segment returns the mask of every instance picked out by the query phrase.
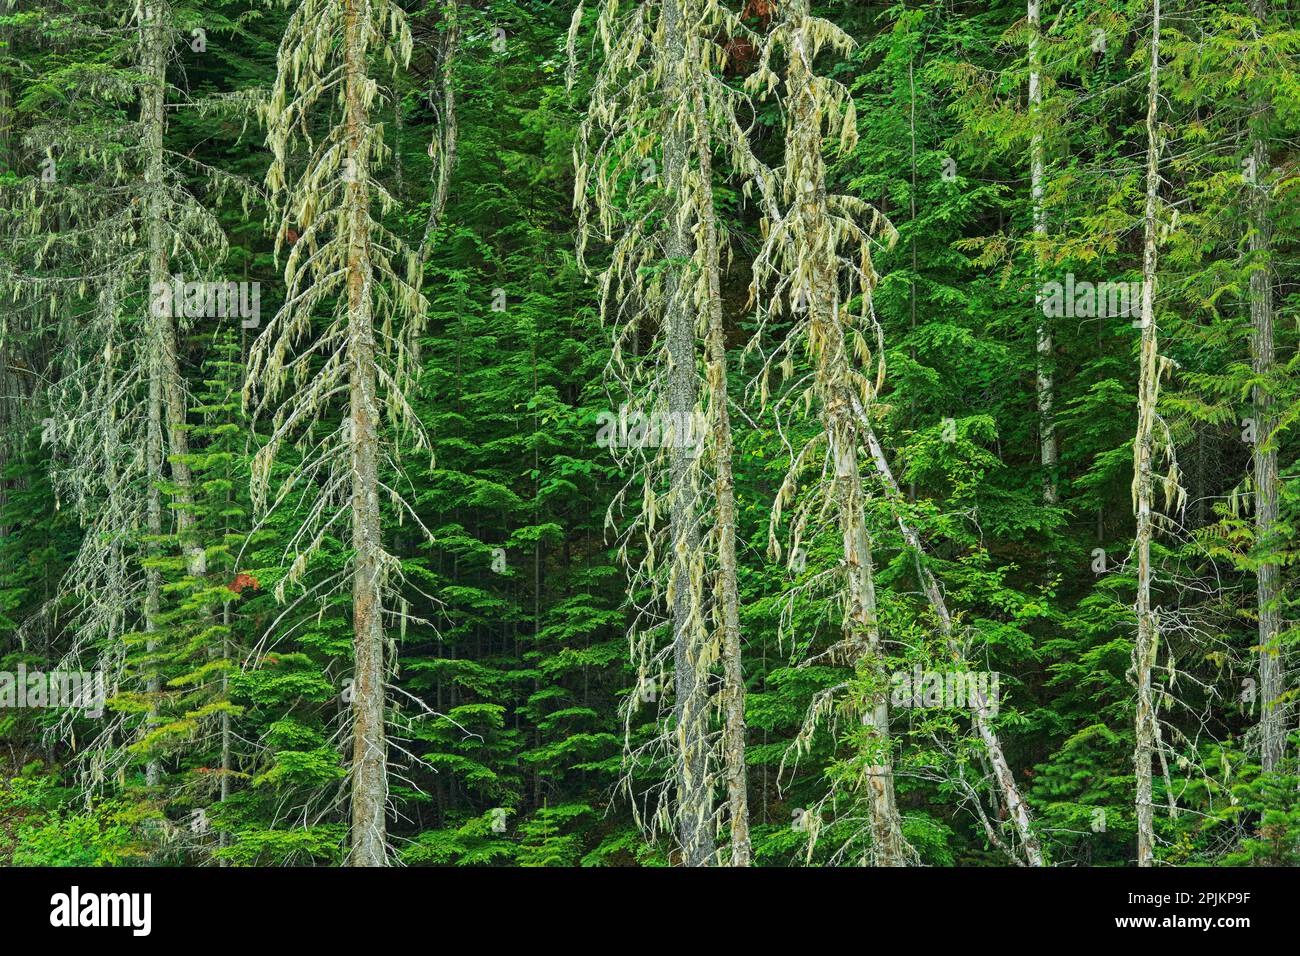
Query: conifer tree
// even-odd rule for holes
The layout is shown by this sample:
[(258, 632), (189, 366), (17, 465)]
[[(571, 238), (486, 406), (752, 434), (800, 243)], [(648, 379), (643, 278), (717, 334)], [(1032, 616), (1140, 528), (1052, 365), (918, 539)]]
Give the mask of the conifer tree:
[[(805, 342), (814, 364), (806, 401), (815, 402), (825, 432), (798, 453), (776, 501), (775, 516), (794, 498), (798, 473), (817, 446), (823, 448), (826, 474), (833, 476), (795, 515), (794, 550), (811, 508), (834, 506), (840, 528), (844, 582), (842, 656), (867, 672), (870, 697), (841, 705), (871, 731), (871, 755), (864, 772), (870, 813), (872, 859), (880, 866), (906, 865), (911, 852), (903, 839), (895, 795), (887, 694), (870, 533), (866, 525), (866, 494), (858, 456), (863, 441), (856, 410), (869, 407), (883, 376), (883, 351), (870, 297), (877, 279), (872, 265), (871, 244), (877, 234), (895, 239), (894, 227), (859, 199), (829, 193), (823, 150), (829, 137), (844, 150), (852, 146), (856, 133), (854, 107), (847, 88), (814, 72), (813, 62), (821, 46), (847, 52), (853, 40), (828, 21), (812, 16), (804, 0), (782, 4), (751, 85), (772, 87), (778, 81), (768, 64), (777, 48), (787, 57), (783, 84), (787, 113), (784, 158), (778, 185), (760, 174), (769, 221), (763, 246), (755, 258), (753, 296), (764, 283), (773, 282), (772, 296), (785, 296), (792, 313), (806, 312), (765, 364), (770, 367), (778, 355), (788, 375), (796, 345)], [(813, 728), (834, 699), (828, 692), (814, 706), (808, 722)], [(762, 384), (764, 399), (769, 389), (765, 373)], [(866, 335), (875, 340), (874, 357)]]
[[(614, 241), (601, 281), (602, 309), (616, 329), (611, 369), (650, 414), (666, 414), (673, 433), (656, 454), (641, 455), (644, 479), (641, 524), (647, 539), (642, 579), (660, 592), (669, 606), (674, 702), (675, 805), (670, 813), (686, 866), (715, 864), (713, 789), (719, 760), (709, 726), (713, 660), (725, 661), (722, 750), (732, 823), (732, 865), (747, 865), (749, 853), (738, 604), (725, 349), (718, 278), (719, 240), (715, 219), (711, 152), (724, 146), (736, 167), (747, 165), (748, 145), (735, 116), (735, 94), (717, 81), (726, 56), (718, 38), (744, 34), (740, 20), (713, 0), (665, 0), (624, 13), (617, 2), (607, 0), (600, 5), (595, 29), (604, 53), (575, 158), (580, 258), (590, 234), (589, 208), (594, 206), (601, 238)], [(660, 656), (646, 640), (657, 628), (636, 622), (643, 681), (653, 680)], [(660, 544), (655, 520), (658, 474), (666, 473), (667, 541)], [(705, 517), (701, 491), (705, 461), (711, 456), (715, 468), (713, 514)], [(716, 562), (712, 600), (719, 623), (711, 634), (706, 627), (705, 567)], [(570, 66), (584, 11), (579, 5), (570, 29)], [(655, 554), (667, 550), (667, 579), (660, 584)], [(640, 346), (636, 339), (645, 328), (654, 329), (651, 347)], [(699, 410), (702, 390), (708, 419)]]
[[(303, 0), (290, 17), (280, 49), (275, 87), (263, 113), (273, 157), (266, 181), (277, 202), (276, 252), (289, 246), (285, 263), (285, 304), (257, 340), (250, 359), (246, 389), (271, 416), (273, 432), (253, 464), (254, 499), (262, 509), (280, 503), (301, 484), (314, 484), (312, 501), (289, 548), (293, 568), (278, 592), (300, 580), (335, 523), (350, 520), (354, 669), (351, 714), (351, 866), (383, 866), (388, 862), (387, 809), (389, 794), (385, 724), (385, 616), (394, 617), (391, 600), (402, 577), (400, 562), (384, 545), (381, 491), (402, 511), (415, 516), (387, 471), (398, 469), (397, 448), (403, 438), (427, 449), (427, 439), (409, 401), (416, 369), (414, 347), (426, 310), (415, 253), (374, 215), (390, 210), (394, 201), (377, 176), (389, 152), (376, 112), (390, 96), (374, 76), (372, 61), (380, 57), (394, 73), (409, 61), (413, 42), (403, 10), (392, 2), (362, 4), (353, 0)], [(270, 500), (271, 463), (284, 455), (291, 440), (302, 454)], [(305, 166), (295, 166), (294, 153), (305, 149)], [(322, 311), (329, 315), (319, 329), (313, 324)]]

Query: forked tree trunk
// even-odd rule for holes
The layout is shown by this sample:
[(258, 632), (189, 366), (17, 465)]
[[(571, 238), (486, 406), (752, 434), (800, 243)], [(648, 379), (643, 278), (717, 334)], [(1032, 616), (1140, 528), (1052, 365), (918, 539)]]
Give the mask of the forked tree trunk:
[(830, 222), (821, 128), (811, 70), (812, 56), (802, 16), (792, 21), (786, 81), (792, 137), (787, 163), (797, 159), (805, 173), (798, 184), (797, 215), (808, 225), (806, 241), (815, 247), (800, 251), (809, 263), (809, 289), (795, 291), (805, 293), (810, 311), (810, 340), (817, 343), (816, 388), (835, 477), (834, 494), (840, 527), (846, 579), (844, 630), (846, 642), (859, 650), (876, 685), (870, 699), (863, 702), (863, 724), (869, 728), (874, 755), (866, 770), (874, 862), (881, 866), (906, 866), (907, 852), (896, 805), (887, 688), (880, 662), (882, 654), (870, 540), (865, 517), (866, 498), (858, 461), (859, 432), (852, 406), (851, 366), (840, 313), (839, 268)]
[[(952, 618), (937, 580), (926, 563), (926, 553), (919, 534), (908, 524), (901, 511), (902, 493), (864, 410), (858, 408), (857, 413), (877, 475), (896, 504), (894, 514), (901, 533), (915, 556), (918, 575), (922, 588), (939, 621), (945, 643), (954, 660), (964, 665), (964, 651), (953, 626)], [(1009, 816), (1023, 847), (1029, 866), (1044, 866), (1044, 860), (1040, 844), (1033, 827), (1028, 807), (1020, 793), (992, 722), (992, 715), (987, 701), (980, 699), (972, 709), (972, 722), (983, 744)]]
[(1160, 26), (1160, 0), (1153, 0), (1146, 126), (1147, 140), (1140, 362), (1137, 432), (1135, 438), (1135, 465), (1136, 543), (1138, 559), (1137, 635), (1134, 653), (1134, 670), (1137, 687), (1134, 761), (1135, 765), (1138, 866), (1146, 867), (1154, 864), (1153, 794), (1153, 760), (1156, 743), (1156, 717), (1151, 678), (1158, 652), (1159, 624), (1151, 605), (1151, 543), (1153, 532), (1153, 433), (1160, 373), (1154, 305), (1157, 258), (1158, 145), (1157, 114)]
[(345, 13), (344, 48), (346, 183), (344, 219), (347, 236), (346, 275), (348, 319), (347, 358), (350, 381), (350, 431), (354, 636), (353, 733), (350, 866), (386, 866), (386, 822), (387, 786), (384, 711), (381, 534), (378, 488), (378, 415), (372, 306), (367, 147), (364, 140), (368, 124), (365, 22), (358, 13), (355, 0), (347, 0)]

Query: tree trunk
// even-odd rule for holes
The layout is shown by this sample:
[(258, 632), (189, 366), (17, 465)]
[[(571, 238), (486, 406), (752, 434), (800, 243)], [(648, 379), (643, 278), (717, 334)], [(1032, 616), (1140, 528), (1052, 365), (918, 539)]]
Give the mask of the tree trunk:
[[(149, 396), (146, 459), (148, 485), (147, 500), (147, 529), (151, 540), (146, 550), (151, 554), (156, 553), (163, 530), (161, 485), (163, 478), (165, 400), (168, 392), (166, 355), (171, 339), (171, 298), (159, 291), (170, 287), (166, 225), (167, 204), (164, 161), (166, 72), (170, 11), (165, 2), (153, 2), (144, 9), (141, 32), (141, 67), (145, 80), (140, 96), (142, 144), (146, 158), (144, 177), (149, 280), (147, 366)], [(161, 576), (157, 567), (146, 568), (145, 631), (151, 635), (157, 633), (161, 602)], [(147, 688), (150, 699), (150, 724), (157, 720), (161, 680), (157, 662), (151, 660)], [(157, 760), (148, 761), (145, 780), (150, 788), (159, 785), (162, 768)], [(158, 641), (151, 636), (145, 645), (150, 658), (158, 651)]]
[(907, 852), (896, 804), (890, 740), (888, 686), (880, 667), (881, 648), (870, 541), (864, 511), (866, 500), (858, 460), (859, 432), (853, 410), (850, 363), (842, 322), (835, 240), (830, 231), (822, 134), (811, 70), (812, 54), (805, 29), (806, 10), (792, 23), (786, 83), (789, 99), (789, 122), (793, 131), (787, 163), (798, 162), (802, 169), (797, 214), (807, 225), (810, 288), (804, 290), (810, 311), (810, 341), (817, 341), (816, 387), (835, 476), (834, 493), (841, 533), (846, 580), (846, 605), (843, 625), (846, 643), (859, 650), (872, 674), (875, 689), (870, 700), (863, 702), (863, 724), (869, 728), (877, 752), (867, 770), (874, 862), (881, 866), (906, 866)]
[(848, 591), (844, 626), (846, 639), (860, 647), (873, 671), (877, 686), (872, 699), (865, 704), (863, 723), (870, 728), (879, 755), (867, 770), (875, 864), (882, 866), (902, 866), (907, 864), (895, 798), (886, 682), (878, 664), (881, 652), (871, 548), (864, 517), (865, 496), (858, 461), (856, 435), (847, 397), (842, 395), (831, 399), (823, 416), (835, 469), (836, 497)]
[(1134, 488), (1137, 517), (1136, 540), (1138, 557), (1137, 636), (1134, 652), (1134, 666), (1137, 689), (1135, 724), (1135, 761), (1138, 865), (1146, 868), (1154, 863), (1153, 794), (1153, 759), (1156, 742), (1156, 721), (1151, 677), (1158, 651), (1159, 624), (1151, 605), (1151, 542), (1153, 530), (1153, 430), (1160, 376), (1154, 304), (1157, 257), (1157, 211), (1158, 167), (1157, 112), (1160, 24), (1160, 0), (1153, 0), (1153, 10), (1146, 124), (1147, 139), (1140, 366)]
[(746, 752), (745, 689), (741, 652), (736, 547), (736, 503), (732, 460), (733, 444), (729, 418), (727, 361), (720, 287), (719, 245), (713, 200), (711, 151), (706, 135), (704, 100), (697, 90), (695, 102), (701, 187), (700, 210), (700, 241), (704, 248), (703, 262), (707, 271), (708, 341), (708, 376), (713, 418), (712, 437), (716, 467), (715, 485), (719, 561), (716, 599), (720, 603), (723, 639), (721, 643), (724, 667), (724, 711), (723, 756), (730, 811), (732, 866), (750, 866), (752, 853), (748, 815)]
[(1058, 454), (1054, 420), (1054, 380), (1052, 364), (1052, 331), (1042, 308), (1042, 290), (1041, 269), (1043, 249), (1047, 233), (1045, 214), (1043, 207), (1045, 170), (1044, 145), (1041, 122), (1041, 79), (1039, 71), (1039, 51), (1041, 35), (1040, 0), (1028, 0), (1029, 50), (1029, 106), (1031, 130), (1030, 146), (1032, 211), (1034, 248), (1035, 315), (1037, 323), (1037, 397), (1040, 431), (1040, 451), (1043, 470), (1043, 498), (1046, 505), (1058, 504), (1056, 471)]
[[(147, 160), (145, 173), (150, 290), (166, 289), (170, 285), (167, 225), (170, 204), (167, 195), (164, 146), (166, 133), (165, 99), (167, 55), (171, 47), (171, 10), (164, 0), (150, 0), (148, 7), (150, 19), (144, 35), (142, 71), (148, 81), (142, 93), (143, 144)], [(191, 467), (188, 460), (187, 407), (184, 384), (179, 367), (176, 330), (168, 296), (161, 296), (152, 311), (157, 353), (150, 374), (161, 379), (161, 392), (172, 481), (175, 486), (176, 521), (182, 547), (188, 544), (186, 533), (193, 524)]]
[(344, 219), (349, 233), (346, 266), (348, 322), (347, 353), (350, 381), (350, 437), (353, 571), (354, 650), (352, 791), (351, 796), (351, 866), (386, 866), (386, 816), (387, 792), (383, 656), (381, 528), (378, 489), (378, 416), (372, 311), (367, 145), (364, 140), (368, 126), (365, 25), (353, 0), (348, 0), (345, 17), (344, 54), (346, 118), (347, 178)]
[[(1277, 452), (1271, 438), (1277, 422), (1268, 381), (1274, 370), (1273, 296), (1270, 254), (1272, 230), (1268, 187), (1264, 181), (1271, 164), (1267, 136), (1267, 124), (1271, 104), (1265, 99), (1252, 120), (1252, 161), (1254, 177), (1252, 184), (1250, 250), (1252, 258), (1250, 293), (1252, 367), (1258, 382), (1253, 391), (1255, 438), (1253, 449), (1253, 471), (1255, 490), (1255, 548), (1269, 549), (1279, 517)], [(1259, 730), (1262, 768), (1270, 772), (1280, 764), (1285, 748), (1286, 734), (1279, 700), (1284, 690), (1283, 660), (1278, 642), (1281, 625), (1279, 602), (1280, 568), (1276, 561), (1263, 561), (1257, 570), (1257, 595), (1260, 702)], [(1251, 0), (1250, 11), (1263, 32), (1269, 12), (1267, 0)]]
[[(672, 263), (665, 290), (667, 306), (664, 321), (669, 361), (668, 410), (678, 435), (670, 451), (670, 524), (673, 554), (669, 588), (673, 634), (678, 781), (677, 827), (685, 866), (710, 865), (715, 857), (711, 787), (708, 777), (707, 733), (708, 729), (707, 664), (704, 654), (698, 577), (695, 572), (700, 544), (696, 516), (698, 495), (694, 485), (694, 452), (681, 425), (693, 419), (698, 385), (695, 344), (695, 319), (681, 270), (691, 254), (687, 184), (688, 146), (685, 129), (674, 125), (664, 137), (665, 190), (672, 203), (667, 215), (665, 255)], [(686, 48), (682, 10), (677, 0), (664, 0), (663, 13), (664, 60), (672, 77), (666, 91), (670, 103), (680, 107), (688, 92)]]
[[(1031, 866), (1044, 866), (1044, 860), (1037, 836), (1033, 829), (1028, 807), (1020, 793), (996, 732), (993, 728), (987, 702), (981, 700), (972, 710), (972, 722), (984, 746), (1004, 801)], [(927, 599), (939, 620), (945, 642), (955, 661), (965, 664), (964, 651), (954, 630), (951, 616), (941, 589), (925, 561), (926, 554), (919, 534), (907, 523), (900, 508), (896, 507), (894, 513), (903, 538), (914, 552), (919, 580)], [(902, 494), (864, 410), (858, 408), (857, 412), (877, 474), (891, 496), (901, 505)]]
[[(10, 351), (10, 341), (17, 329), (12, 328), (10, 315), (7, 309), (0, 317), (0, 540), (8, 540), (11, 530), (5, 519), (5, 512), (8, 503), (9, 483), (6, 476), (11, 444), (18, 431), (15, 421), (19, 406), (18, 395), (19, 380), (9, 372), (14, 359)], [(0, 170), (10, 170), (13, 164), (12, 141), (13, 111), (11, 82), (8, 71), (0, 71)], [(12, 28), (0, 25), (0, 48), (11, 50)], [(0, 560), (0, 571), (8, 568), (8, 554)], [(4, 4), (3, 9), (8, 10), (8, 5)]]
[[(162, 465), (161, 388), (157, 375), (150, 375), (146, 460), (148, 487), (146, 517), (146, 527), (150, 540), (143, 551), (150, 557), (156, 554), (162, 531), (162, 510), (161, 497)], [(156, 637), (161, 607), (161, 578), (159, 569), (151, 564), (145, 568), (146, 588), (144, 608), (144, 627), (147, 635), (146, 650), (149, 657), (148, 674), (146, 687), (149, 698), (149, 715), (147, 726), (152, 727), (158, 719), (158, 698), (161, 693), (161, 677), (155, 655), (160, 647)], [(161, 783), (161, 763), (151, 758), (146, 765), (146, 785), (152, 789)], [(150, 365), (155, 368), (156, 344), (151, 343)]]

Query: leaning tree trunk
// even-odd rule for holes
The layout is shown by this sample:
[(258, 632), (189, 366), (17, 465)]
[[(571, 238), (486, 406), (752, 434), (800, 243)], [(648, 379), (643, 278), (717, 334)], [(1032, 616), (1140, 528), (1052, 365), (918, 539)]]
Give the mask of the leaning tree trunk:
[(386, 821), (387, 787), (384, 706), (381, 533), (378, 488), (378, 437), (379, 411), (376, 400), (375, 344), (372, 317), (373, 274), (369, 245), (368, 145), (363, 140), (368, 121), (365, 20), (360, 17), (353, 0), (346, 5), (344, 38), (345, 132), (347, 180), (343, 218), (347, 230), (346, 277), (348, 308), (347, 359), (350, 382), (350, 439), (353, 569), (354, 650), (352, 791), (351, 796), (351, 866), (386, 866)]
[(1153, 793), (1153, 758), (1156, 745), (1156, 716), (1151, 682), (1159, 644), (1159, 623), (1151, 604), (1151, 543), (1153, 532), (1153, 436), (1160, 372), (1154, 304), (1157, 257), (1157, 210), (1158, 166), (1157, 113), (1160, 25), (1160, 0), (1153, 0), (1146, 126), (1147, 140), (1140, 362), (1138, 405), (1138, 426), (1134, 445), (1135, 466), (1134, 489), (1137, 519), (1136, 540), (1138, 560), (1137, 635), (1134, 653), (1134, 668), (1137, 690), (1134, 761), (1135, 765), (1138, 865), (1146, 868), (1154, 863)]
[[(1274, 367), (1273, 296), (1270, 255), (1272, 227), (1267, 188), (1262, 182), (1270, 165), (1266, 126), (1271, 104), (1266, 100), (1259, 105), (1252, 122), (1252, 181), (1250, 249), (1252, 256), (1250, 279), (1251, 343), (1253, 371), (1257, 382), (1253, 390), (1255, 437), (1253, 449), (1253, 472), (1255, 491), (1255, 538), (1257, 550), (1270, 548), (1279, 516), (1278, 489), (1278, 455), (1272, 439), (1277, 420), (1269, 383)], [(1283, 757), (1286, 737), (1280, 702), (1284, 687), (1283, 659), (1277, 641), (1282, 626), (1279, 604), (1280, 568), (1276, 561), (1264, 560), (1257, 569), (1257, 592), (1261, 767), (1266, 771), (1275, 770)], [(1268, 17), (1268, 0), (1251, 0), (1250, 11), (1262, 29)]]
[(702, 97), (697, 90), (695, 98), (700, 176), (699, 240), (703, 247), (708, 315), (708, 384), (712, 407), (712, 444), (714, 449), (718, 547), (717, 600), (720, 605), (723, 639), (721, 643), (724, 667), (724, 700), (723, 760), (728, 792), (731, 830), (731, 866), (750, 866), (752, 854), (748, 814), (746, 754), (745, 691), (741, 653), (736, 547), (736, 502), (732, 460), (733, 443), (729, 417), (727, 361), (720, 288), (719, 244), (713, 199), (711, 149), (703, 131), (707, 129)]
[[(908, 524), (901, 511), (903, 496), (864, 410), (859, 407), (856, 411), (867, 440), (868, 449), (878, 476), (895, 503), (894, 512), (899, 529), (915, 556), (918, 575), (922, 588), (939, 621), (946, 646), (955, 661), (964, 662), (964, 652), (954, 628), (952, 618), (936, 578), (926, 563), (926, 554), (919, 534)], [(1044, 861), (1040, 844), (1033, 827), (1028, 807), (1020, 792), (992, 722), (992, 715), (987, 701), (980, 699), (972, 710), (972, 722), (983, 744), (1010, 818), (1022, 843), (1030, 866), (1044, 866)]]
[(1047, 229), (1043, 205), (1045, 168), (1041, 112), (1042, 99), (1039, 54), (1041, 35), (1040, 0), (1028, 0), (1029, 48), (1029, 106), (1031, 130), (1030, 151), (1032, 212), (1034, 247), (1035, 314), (1037, 325), (1037, 360), (1036, 369), (1041, 461), (1043, 470), (1043, 498), (1046, 505), (1055, 505), (1058, 501), (1056, 473), (1058, 453), (1054, 419), (1054, 381), (1052, 365), (1052, 340), (1051, 329), (1042, 308), (1041, 264)]

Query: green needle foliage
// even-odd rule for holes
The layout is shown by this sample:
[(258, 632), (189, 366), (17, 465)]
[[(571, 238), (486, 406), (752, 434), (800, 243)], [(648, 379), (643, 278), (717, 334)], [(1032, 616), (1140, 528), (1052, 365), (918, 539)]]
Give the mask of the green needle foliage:
[[(1100, 865), (1253, 865), (1299, 865), (1300, 411), (1299, 23), (1282, 2), (1160, 0), (1159, 58), (1152, 76), (1153, 0), (654, 0), (170, 1), (0, 0), (0, 864), (245, 866)], [(1150, 450), (1149, 550), (1135, 513), (1135, 467)], [(58, 676), (77, 673), (90, 695), (61, 694)]]

